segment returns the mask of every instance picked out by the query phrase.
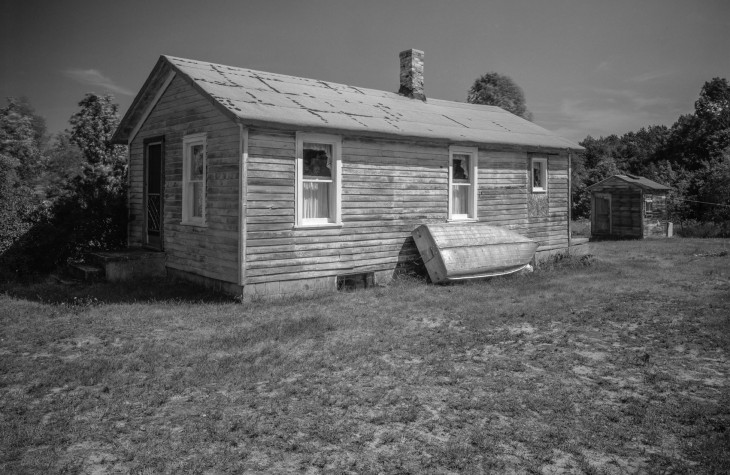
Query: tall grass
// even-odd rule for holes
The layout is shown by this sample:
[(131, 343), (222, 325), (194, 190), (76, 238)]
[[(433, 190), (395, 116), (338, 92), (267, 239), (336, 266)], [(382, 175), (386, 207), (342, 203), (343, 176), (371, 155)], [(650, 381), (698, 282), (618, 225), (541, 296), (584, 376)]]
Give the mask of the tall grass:
[(702, 222), (692, 220), (688, 221), (681, 221), (674, 226), (674, 231), (679, 237), (694, 238), (726, 238), (730, 237), (730, 221), (718, 223), (710, 222)]

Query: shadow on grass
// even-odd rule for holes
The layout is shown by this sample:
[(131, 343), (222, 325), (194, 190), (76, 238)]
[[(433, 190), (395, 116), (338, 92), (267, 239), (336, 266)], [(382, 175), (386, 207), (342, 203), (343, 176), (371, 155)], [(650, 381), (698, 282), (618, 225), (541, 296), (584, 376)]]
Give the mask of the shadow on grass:
[(235, 301), (234, 297), (189, 283), (162, 279), (141, 279), (133, 282), (113, 283), (104, 282), (92, 283), (81, 282), (63, 283), (50, 276), (43, 278), (35, 278), (32, 282), (24, 281), (15, 281), (0, 283), (0, 294), (6, 294), (15, 298), (51, 304), (91, 305), (98, 304), (146, 302), (150, 301), (161, 302), (228, 303)]

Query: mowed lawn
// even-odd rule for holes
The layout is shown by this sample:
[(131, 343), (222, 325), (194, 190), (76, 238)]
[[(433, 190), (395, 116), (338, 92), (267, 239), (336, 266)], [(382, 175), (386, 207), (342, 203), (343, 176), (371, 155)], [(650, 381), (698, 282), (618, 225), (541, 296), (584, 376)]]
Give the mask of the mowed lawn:
[(143, 283), (132, 286), (38, 284), (0, 287), (0, 473), (730, 473), (730, 240), (668, 240), (591, 243), (593, 257), (565, 260), (539, 269), (533, 274), (453, 286), (432, 286), (416, 279), (402, 279), (387, 287), (280, 301), (235, 302), (184, 285)]

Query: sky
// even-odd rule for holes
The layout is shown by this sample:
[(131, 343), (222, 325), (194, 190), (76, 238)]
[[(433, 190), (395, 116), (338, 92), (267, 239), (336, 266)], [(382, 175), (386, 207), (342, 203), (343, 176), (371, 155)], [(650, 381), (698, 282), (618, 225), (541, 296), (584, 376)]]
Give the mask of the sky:
[(46, 118), (49, 132), (62, 132), (86, 92), (112, 93), (124, 114), (161, 54), (396, 92), (399, 84), (399, 51), (412, 48), (425, 51), (424, 73), (426, 97), (465, 102), (468, 89), (477, 77), (491, 71), (509, 76), (524, 90), (527, 104), (537, 124), (576, 142), (585, 138), (621, 134), (652, 125), (672, 125), (681, 114), (691, 113), (703, 84), (714, 77), (730, 78), (730, 0), (442, 0), (207, 0), (113, 0), (1, 0), (0, 5), (0, 98), (26, 96), (39, 114)]

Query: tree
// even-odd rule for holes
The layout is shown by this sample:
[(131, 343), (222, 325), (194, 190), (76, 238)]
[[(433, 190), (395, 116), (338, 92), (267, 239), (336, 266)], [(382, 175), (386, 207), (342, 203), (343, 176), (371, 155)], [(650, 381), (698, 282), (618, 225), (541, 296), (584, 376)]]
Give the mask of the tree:
[[(71, 168), (71, 178), (61, 190), (53, 211), (55, 225), (66, 239), (64, 249), (56, 255), (62, 256), (77, 255), (92, 249), (111, 249), (125, 246), (126, 240), (126, 222), (127, 218), (126, 199), (126, 146), (115, 145), (110, 141), (119, 122), (118, 106), (110, 95), (100, 96), (89, 92), (79, 104), (80, 108), (70, 119), (71, 129), (67, 133), (67, 143), (62, 136), (55, 144), (58, 157), (67, 161)], [(74, 171), (75, 150), (72, 145), (78, 147), (82, 157), (80, 170)]]
[(119, 188), (123, 186), (122, 180), (126, 173), (126, 146), (112, 144), (111, 139), (119, 123), (118, 105), (114, 103), (111, 95), (100, 96), (89, 92), (79, 103), (81, 109), (70, 118), (71, 130), (67, 132), (70, 134), (70, 141), (77, 145), (85, 157), (86, 174), (100, 173), (109, 179), (109, 185)]
[(590, 195), (586, 192), (587, 182), (587, 171), (584, 158), (579, 154), (571, 154), (571, 194), (572, 204), (571, 215), (573, 219), (584, 218), (589, 217), (590, 213)]
[(45, 167), (45, 173), (43, 179), (43, 183), (46, 190), (46, 196), (53, 199), (67, 191), (67, 184), (83, 174), (85, 167), (85, 159), (84, 155), (80, 149), (71, 139), (70, 133), (67, 130), (56, 135), (46, 154)]
[(45, 188), (47, 200), (35, 209), (29, 224), (13, 237), (10, 248), (3, 255), (3, 264), (17, 274), (51, 270), (56, 265), (65, 263), (70, 257), (79, 257), (89, 250), (104, 250), (122, 247), (126, 244), (126, 147), (112, 144), (110, 140), (119, 120), (117, 109), (110, 96), (87, 94), (79, 104), (80, 108), (70, 119), (71, 128), (56, 137), (51, 147), (47, 149), (45, 160), (27, 159), (23, 157), (39, 157), (37, 142), (39, 127), (35, 127), (32, 118), (19, 112), (14, 115), (4, 114), (14, 121), (4, 120), (3, 124), (11, 122), (14, 127), (3, 127), (3, 133), (9, 128), (18, 137), (14, 140), (2, 140), (3, 147), (10, 143), (16, 148), (10, 156), (13, 160), (6, 160), (3, 152), (1, 166), (17, 171), (17, 183), (23, 183), (25, 177), (21, 165), (26, 163), (42, 163), (43, 178), (39, 181)]
[(32, 225), (30, 216), (34, 208), (40, 201), (34, 191), (35, 181), (40, 172), (42, 165), (41, 148), (34, 124), (34, 117), (28, 108), (15, 99), (9, 97), (7, 106), (0, 109), (0, 254), (4, 253)]
[(712, 130), (725, 130), (730, 128), (730, 85), (725, 78), (716, 77), (704, 84), (701, 90), (699, 99), (695, 103), (695, 114), (709, 125)]
[(701, 202), (694, 205), (696, 214), (701, 216), (703, 220), (721, 222), (730, 220), (730, 147), (718, 157), (714, 157), (708, 162), (693, 176), (693, 198)]
[(532, 113), (527, 110), (525, 98), (522, 88), (515, 83), (510, 77), (492, 72), (483, 75), (476, 79), (468, 92), (467, 99), (468, 103), (498, 106), (512, 113), (528, 120), (532, 120)]
[(36, 113), (35, 109), (31, 104), (29, 99), (22, 95), (19, 100), (15, 100), (18, 110), (25, 116), (30, 118), (32, 128), (34, 132), (34, 138), (36, 142), (41, 149), (44, 149), (48, 141), (47, 127), (45, 118)]
[(0, 109), (0, 151), (7, 166), (12, 168), (11, 174), (20, 182), (26, 183), (33, 179), (42, 166), (41, 146), (34, 128), (34, 117), (27, 112), (26, 108), (14, 98), (9, 98), (7, 107)]

